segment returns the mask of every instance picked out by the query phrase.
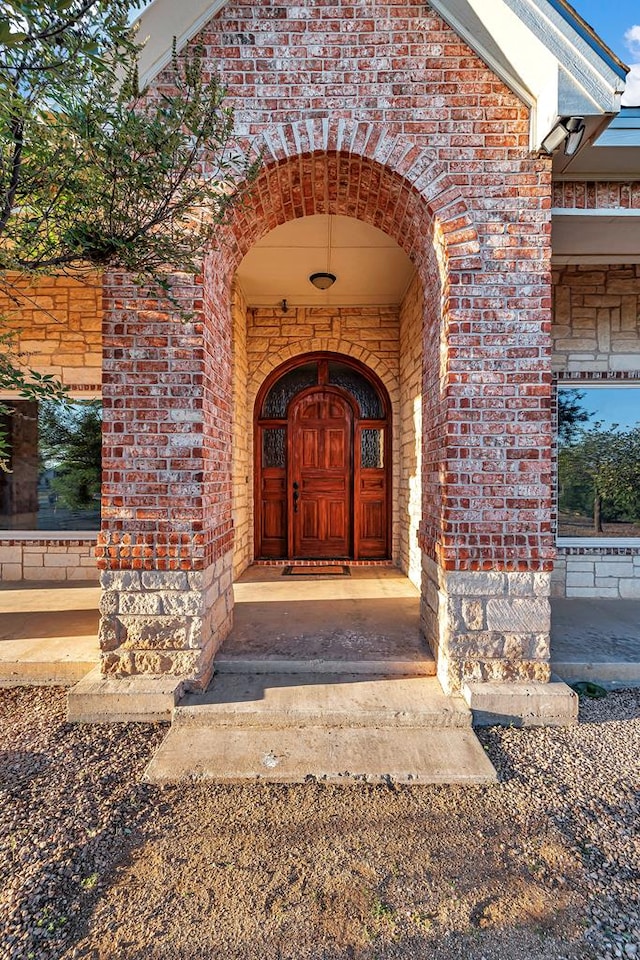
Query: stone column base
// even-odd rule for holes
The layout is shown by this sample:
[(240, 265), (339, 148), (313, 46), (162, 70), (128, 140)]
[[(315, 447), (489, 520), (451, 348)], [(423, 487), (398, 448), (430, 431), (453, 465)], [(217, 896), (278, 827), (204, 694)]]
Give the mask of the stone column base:
[(216, 651), (231, 630), (233, 619), (232, 557), (231, 550), (204, 571), (106, 571), (101, 574), (102, 593), (99, 637), (101, 652), (101, 670), (104, 677), (123, 678), (138, 675), (171, 675), (184, 680), (186, 689), (202, 690), (206, 687), (213, 673), (213, 662)]
[(549, 573), (533, 573), (444, 571), (429, 557), (423, 555), (423, 584), (421, 608), (422, 627), (436, 659), (438, 678), (446, 692), (459, 691), (465, 682), (474, 681), (539, 682), (546, 683), (550, 680), (550, 634)]

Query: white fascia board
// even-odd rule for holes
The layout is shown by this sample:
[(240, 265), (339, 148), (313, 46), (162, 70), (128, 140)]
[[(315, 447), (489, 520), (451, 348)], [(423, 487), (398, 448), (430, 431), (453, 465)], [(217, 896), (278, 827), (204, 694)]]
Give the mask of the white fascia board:
[[(580, 33), (578, 24), (572, 25), (566, 15), (561, 13), (556, 0), (505, 0), (515, 15), (543, 40), (548, 49), (571, 78), (574, 88), (581, 88), (584, 96), (594, 104), (593, 114), (612, 114), (619, 111), (621, 97), (626, 82), (620, 72), (621, 67), (614, 67), (607, 57), (601, 53)], [(561, 90), (558, 106), (559, 116), (575, 115), (570, 103), (563, 103), (563, 90)]]
[(550, 210), (553, 217), (559, 217), (572, 218), (581, 217), (598, 218), (605, 217), (609, 219), (626, 218), (631, 217), (640, 218), (640, 209), (616, 207), (602, 208), (559, 208), (555, 207)]
[(139, 42), (144, 43), (139, 59), (140, 86), (143, 87), (149, 84), (171, 60), (173, 38), (176, 38), (177, 49), (181, 50), (226, 4), (226, 0), (172, 0), (153, 0), (136, 21)]
[[(538, 151), (542, 141), (556, 122), (558, 115), (559, 77), (559, 62), (547, 47), (502, 0), (466, 0), (456, 3), (449, 0), (430, 0), (430, 4), (454, 30), (531, 110), (530, 148)], [(465, 24), (464, 8), (471, 12), (475, 23), (479, 21), (488, 35), (487, 42)]]

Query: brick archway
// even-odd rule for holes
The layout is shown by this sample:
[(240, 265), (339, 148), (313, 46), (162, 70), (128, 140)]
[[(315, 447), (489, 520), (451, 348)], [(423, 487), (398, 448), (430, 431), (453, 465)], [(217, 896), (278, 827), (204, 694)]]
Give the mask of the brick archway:
[[(372, 225), (395, 239), (412, 261), (421, 275), (428, 270), (435, 246), (441, 247), (443, 264), (440, 273), (477, 271), (481, 265), (479, 237), (465, 200), (453, 182), (429, 152), (376, 129), (372, 124), (328, 124), (319, 126), (295, 124), (278, 129), (278, 140), (266, 133), (251, 148), (259, 149), (266, 161), (262, 171), (227, 225), (221, 229), (216, 249), (209, 255), (209, 266), (217, 277), (217, 287), (230, 286), (237, 267), (249, 249), (269, 231), (290, 220), (315, 214), (330, 214), (354, 217)], [(319, 131), (316, 140), (310, 135), (313, 130)], [(351, 128), (350, 139), (344, 134)], [(356, 151), (362, 141), (362, 151)]]
[[(351, 120), (326, 120), (307, 120), (267, 128), (249, 146), (250, 152), (263, 158), (267, 169), (294, 159), (334, 154), (340, 154), (354, 161), (364, 161), (382, 169), (389, 181), (400, 180), (419, 195), (441, 228), (451, 269), (472, 270), (479, 268), (480, 244), (477, 231), (466, 201), (457, 184), (432, 152), (407, 140), (405, 136), (392, 133), (387, 129), (371, 122)], [(404, 247), (399, 236), (382, 226), (388, 232)]]

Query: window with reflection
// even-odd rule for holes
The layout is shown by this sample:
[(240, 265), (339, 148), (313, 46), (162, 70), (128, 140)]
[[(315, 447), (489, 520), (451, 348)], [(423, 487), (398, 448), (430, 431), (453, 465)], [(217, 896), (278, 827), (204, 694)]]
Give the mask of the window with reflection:
[(559, 386), (558, 391), (558, 534), (560, 538), (621, 538), (640, 537), (640, 385), (623, 384), (609, 385)]
[(2, 418), (2, 428), (10, 446), (9, 472), (0, 472), (0, 530), (98, 530), (100, 525), (102, 408), (100, 401), (33, 401), (11, 400), (6, 402), (11, 411)]

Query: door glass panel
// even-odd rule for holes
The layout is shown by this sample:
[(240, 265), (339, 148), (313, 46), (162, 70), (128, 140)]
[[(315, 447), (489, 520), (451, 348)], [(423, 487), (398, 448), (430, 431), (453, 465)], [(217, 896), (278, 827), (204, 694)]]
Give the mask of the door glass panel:
[(290, 401), (297, 393), (310, 386), (317, 384), (318, 380), (318, 363), (309, 363), (298, 367), (286, 373), (272, 386), (264, 400), (261, 417), (269, 419), (284, 419), (287, 414), (287, 408)]
[(286, 428), (282, 427), (272, 428), (263, 429), (262, 444), (262, 460), (264, 468), (285, 468), (286, 464)]
[(384, 415), (383, 405), (377, 392), (373, 386), (361, 373), (349, 366), (339, 362), (331, 361), (328, 365), (328, 380), (331, 385), (340, 387), (348, 392), (357, 400), (360, 410), (360, 414), (363, 419), (382, 419)]
[(384, 433), (382, 429), (366, 428), (361, 430), (361, 464), (363, 468), (382, 468), (384, 465)]

